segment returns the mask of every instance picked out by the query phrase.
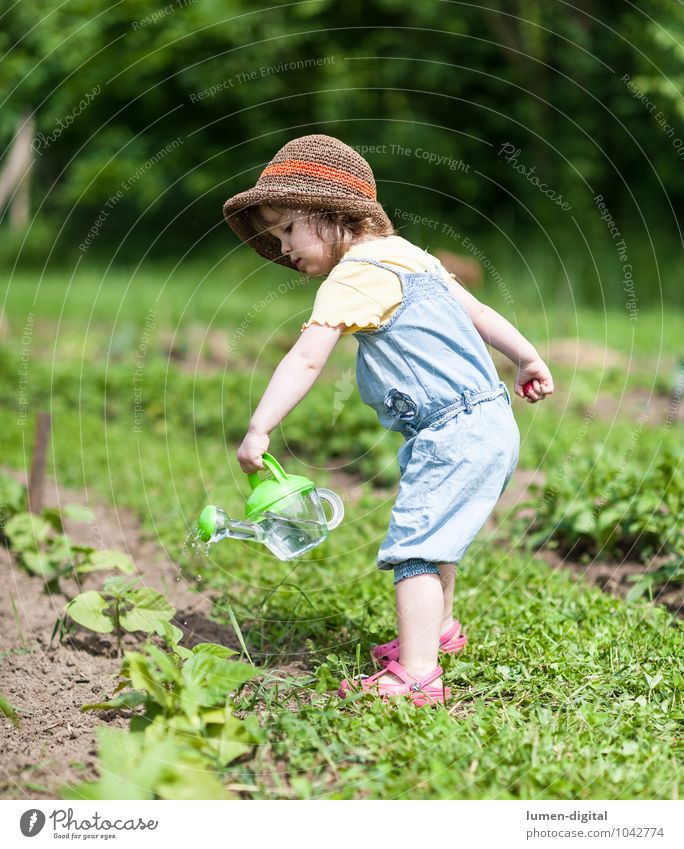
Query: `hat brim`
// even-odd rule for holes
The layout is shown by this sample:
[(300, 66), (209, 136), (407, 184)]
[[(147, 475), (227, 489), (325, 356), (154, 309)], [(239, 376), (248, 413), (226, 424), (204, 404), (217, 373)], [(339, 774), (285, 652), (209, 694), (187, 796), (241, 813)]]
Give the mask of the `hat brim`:
[(381, 204), (375, 201), (344, 197), (337, 198), (315, 196), (301, 193), (274, 193), (255, 187), (229, 198), (223, 205), (224, 218), (239, 238), (265, 258), (291, 269), (297, 270), (288, 257), (282, 254), (279, 239), (269, 233), (257, 231), (248, 212), (249, 208), (266, 205), (295, 209), (302, 209), (320, 212), (349, 212), (360, 217), (368, 217), (374, 220), (382, 227), (393, 227)]

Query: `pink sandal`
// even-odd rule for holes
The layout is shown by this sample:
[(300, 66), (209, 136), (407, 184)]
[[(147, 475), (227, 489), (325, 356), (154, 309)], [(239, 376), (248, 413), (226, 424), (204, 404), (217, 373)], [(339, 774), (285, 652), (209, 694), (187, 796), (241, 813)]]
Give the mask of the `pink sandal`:
[[(467, 636), (461, 632), (461, 624), (456, 620), (451, 628), (450, 628), (439, 637), (439, 650), (449, 653), (457, 653), (463, 650), (467, 642)], [(400, 653), (399, 639), (395, 638), (393, 641), (380, 645), (374, 646), (371, 650), (372, 657), (386, 668), (391, 661), (398, 661)]]
[[(347, 693), (358, 692), (370, 692), (374, 693), (384, 700), (391, 696), (407, 695), (418, 708), (428, 704), (443, 704), (451, 695), (450, 688), (441, 686), (430, 686), (431, 682), (442, 676), (442, 669), (439, 665), (429, 674), (420, 679), (416, 678), (409, 673), (396, 661), (390, 660), (386, 668), (371, 676), (360, 675), (350, 680), (342, 680), (338, 693), (341, 698), (345, 698)], [(384, 684), (379, 684), (377, 680), (388, 672), (394, 673), (404, 683)]]

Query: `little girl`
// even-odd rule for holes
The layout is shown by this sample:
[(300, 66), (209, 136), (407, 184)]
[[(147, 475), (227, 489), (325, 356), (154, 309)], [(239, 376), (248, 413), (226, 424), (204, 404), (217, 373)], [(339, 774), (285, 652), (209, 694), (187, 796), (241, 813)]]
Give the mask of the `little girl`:
[(384, 668), (374, 675), (341, 682), (340, 697), (353, 690), (371, 691), (382, 697), (406, 695), (417, 705), (441, 703), (451, 694), (442, 684), (437, 652), (459, 652), (467, 641), (452, 613), (455, 568), (494, 507), (517, 465), (520, 439), (507, 390), (499, 378), (484, 342), (504, 353), (519, 368), (514, 393), (534, 404), (555, 390), (550, 372), (533, 346), (504, 318), (472, 296), (430, 255), (397, 235), (376, 197), (375, 181), (369, 164), (350, 147), (327, 135), (311, 135), (288, 142), (263, 171), (254, 188), (226, 200), (223, 215), (238, 235), (264, 257), (313, 277), (326, 276), (316, 295), (313, 312), (293, 347), (279, 364), (251, 420), (236, 457), (245, 473), (263, 469), (262, 456), (269, 446), (269, 434), (308, 393), (341, 335), (353, 334), (358, 342), (357, 383), (361, 399), (375, 410), (382, 425), (406, 437), (399, 451), (400, 482), (388, 533), (377, 554), (377, 567), (394, 571), (399, 638), (372, 650)]

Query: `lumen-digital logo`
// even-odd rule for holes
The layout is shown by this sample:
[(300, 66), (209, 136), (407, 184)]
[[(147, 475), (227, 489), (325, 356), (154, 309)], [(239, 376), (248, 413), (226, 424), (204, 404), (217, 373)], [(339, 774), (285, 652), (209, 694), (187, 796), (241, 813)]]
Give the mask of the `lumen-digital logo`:
[(41, 810), (35, 809), (31, 809), (22, 814), (20, 821), (20, 828), (23, 835), (27, 837), (32, 837), (38, 834), (43, 828), (47, 819)]

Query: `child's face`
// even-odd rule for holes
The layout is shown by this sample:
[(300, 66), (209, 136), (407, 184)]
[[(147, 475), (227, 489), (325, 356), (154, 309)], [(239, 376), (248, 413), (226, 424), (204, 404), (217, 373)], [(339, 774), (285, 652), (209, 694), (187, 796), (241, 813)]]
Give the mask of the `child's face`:
[(327, 275), (334, 265), (332, 257), (332, 245), (324, 243), (310, 224), (308, 216), (302, 212), (265, 206), (261, 206), (260, 212), (263, 219), (269, 226), (269, 232), (280, 240), (282, 253), (288, 257), (298, 270), (311, 276)]

